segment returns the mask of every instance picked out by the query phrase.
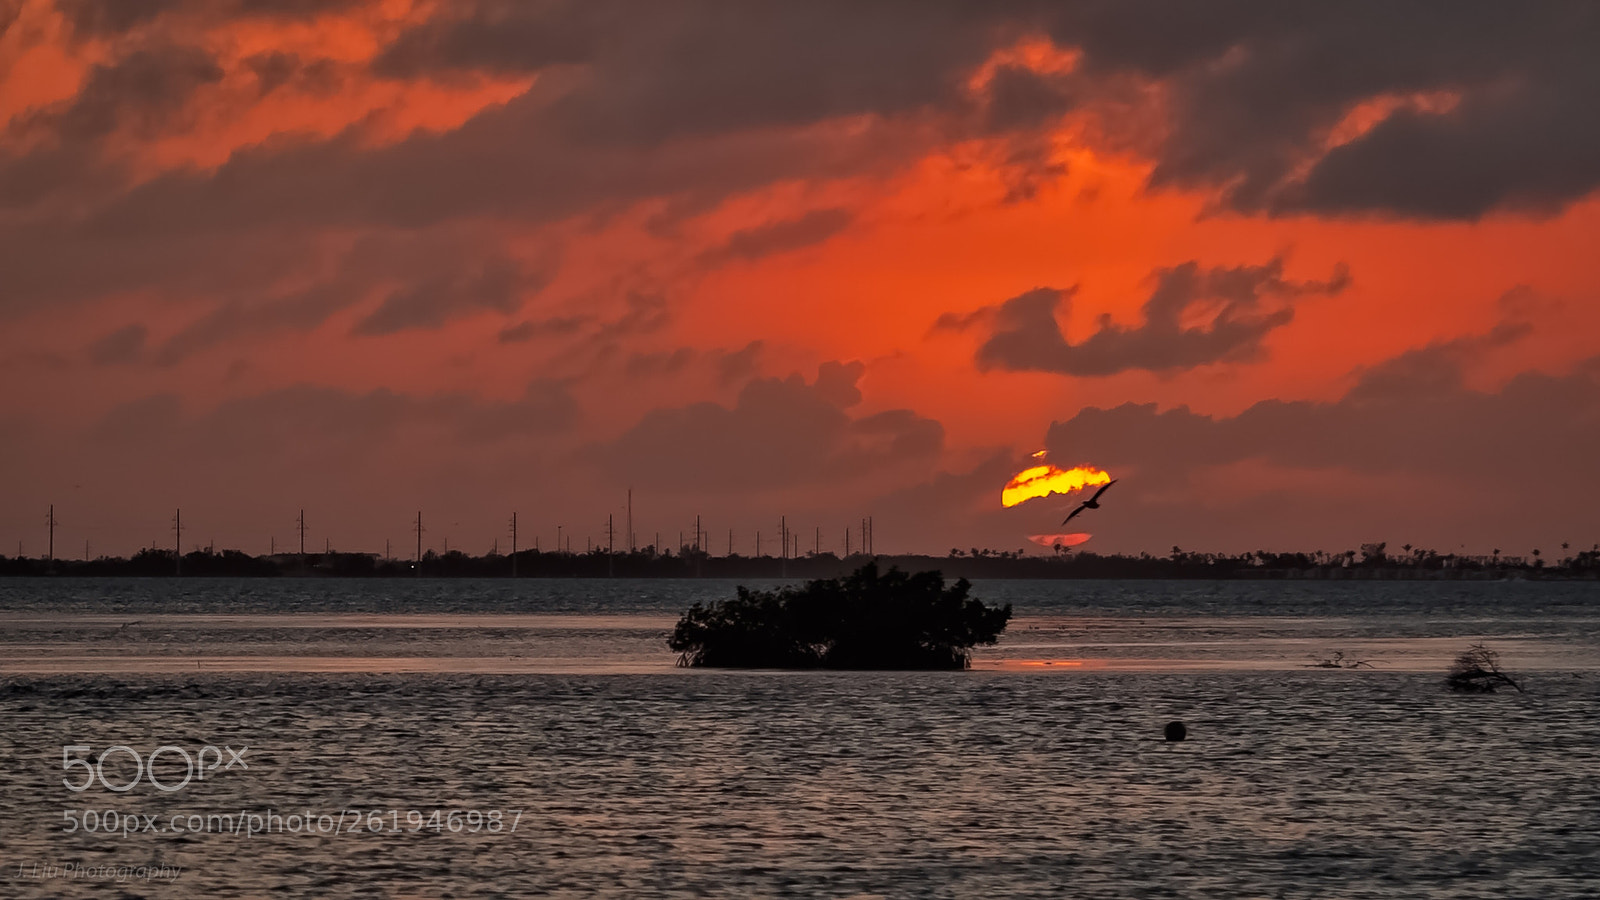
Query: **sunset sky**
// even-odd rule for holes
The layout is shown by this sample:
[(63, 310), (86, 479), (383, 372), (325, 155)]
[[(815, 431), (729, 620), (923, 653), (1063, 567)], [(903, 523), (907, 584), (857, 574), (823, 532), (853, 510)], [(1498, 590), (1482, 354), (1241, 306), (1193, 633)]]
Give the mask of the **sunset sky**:
[(58, 556), (170, 546), (173, 508), (184, 508), (185, 548), (211, 542), (256, 553), (287, 545), (302, 507), (314, 546), (401, 553), (420, 508), (428, 547), (486, 552), (518, 511), (523, 543), (598, 540), (632, 488), (638, 542), (675, 544), (701, 515), (716, 553), (774, 540), (780, 521), (838, 551), (844, 528), (872, 515), (878, 552), (1016, 549), (1058, 526), (1081, 492), (1001, 506), (1007, 480), (1032, 465), (1098, 466), (1119, 482), (1074, 522), (1095, 552), (1349, 548), (1373, 540), (1456, 552), (1560, 555), (1600, 540), (1600, 7), (1590, 3), (415, 2), (399, 0), (0, 0), (0, 553), (43, 554), (47, 507), (56, 505)]

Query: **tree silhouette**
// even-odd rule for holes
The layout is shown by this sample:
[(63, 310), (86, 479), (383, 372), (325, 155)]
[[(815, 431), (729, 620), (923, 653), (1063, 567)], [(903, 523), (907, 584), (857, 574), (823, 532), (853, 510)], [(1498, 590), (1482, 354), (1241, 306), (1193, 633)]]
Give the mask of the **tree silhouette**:
[(668, 645), (680, 654), (680, 665), (698, 667), (882, 669), (964, 669), (970, 664), (970, 647), (995, 643), (1011, 617), (1011, 606), (991, 607), (969, 596), (970, 584), (963, 578), (948, 588), (937, 570), (909, 574), (893, 567), (881, 576), (875, 563), (869, 563), (843, 579), (816, 579), (799, 588), (760, 591), (738, 586), (734, 599), (694, 605), (676, 625)]

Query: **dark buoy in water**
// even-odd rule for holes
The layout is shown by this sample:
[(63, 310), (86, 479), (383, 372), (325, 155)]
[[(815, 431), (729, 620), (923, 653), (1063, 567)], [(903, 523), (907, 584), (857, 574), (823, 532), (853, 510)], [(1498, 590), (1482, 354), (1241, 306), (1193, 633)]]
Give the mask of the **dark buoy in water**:
[(1182, 721), (1172, 721), (1167, 724), (1164, 731), (1165, 739), (1170, 742), (1180, 742), (1186, 739), (1187, 733), (1186, 727)]

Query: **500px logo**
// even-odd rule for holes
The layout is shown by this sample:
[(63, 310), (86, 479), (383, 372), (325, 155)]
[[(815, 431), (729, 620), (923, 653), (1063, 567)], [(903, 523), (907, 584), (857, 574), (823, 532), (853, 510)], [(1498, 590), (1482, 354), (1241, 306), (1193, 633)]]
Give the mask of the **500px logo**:
[[(155, 748), (146, 757), (127, 745), (115, 745), (107, 748), (96, 758), (92, 758), (93, 747), (89, 745), (65, 745), (63, 749), (63, 769), (69, 773), (81, 768), (76, 781), (71, 776), (62, 778), (64, 786), (71, 792), (86, 791), (97, 782), (105, 789), (115, 792), (129, 792), (144, 779), (159, 791), (173, 792), (183, 789), (192, 779), (204, 781), (208, 772), (227, 771), (234, 768), (249, 769), (244, 759), (249, 747), (236, 751), (230, 745), (220, 749), (213, 745), (205, 745), (192, 757), (184, 748), (174, 745), (165, 745)], [(121, 762), (124, 758), (131, 759), (134, 765), (131, 778), (127, 778), (126, 763)], [(157, 777), (157, 759), (163, 760), (164, 775)], [(108, 759), (113, 760), (112, 777), (108, 779), (106, 769)], [(176, 777), (179, 770), (184, 773), (180, 782)], [(228, 756), (225, 765), (223, 759), (224, 750)], [(77, 754), (92, 754), (82, 758)]]

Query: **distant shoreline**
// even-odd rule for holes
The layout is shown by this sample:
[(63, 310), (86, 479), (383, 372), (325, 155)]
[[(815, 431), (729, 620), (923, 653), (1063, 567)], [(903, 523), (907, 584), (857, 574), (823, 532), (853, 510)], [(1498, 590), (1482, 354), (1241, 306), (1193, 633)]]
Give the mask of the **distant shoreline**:
[(171, 551), (143, 551), (131, 558), (80, 560), (0, 557), (0, 577), (123, 577), (494, 578), (653, 578), (801, 579), (839, 577), (875, 559), (883, 569), (893, 566), (909, 571), (938, 570), (951, 579), (1134, 579), (1169, 580), (1401, 581), (1600, 580), (1600, 552), (1585, 551), (1554, 561), (1516, 557), (1472, 557), (1414, 553), (1401, 559), (1373, 553), (1358, 561), (1353, 554), (1218, 554), (1180, 553), (1166, 557), (1080, 554), (1033, 558), (1019, 553), (982, 551), (944, 556), (918, 555), (813, 554), (793, 558), (714, 556), (690, 549), (679, 554), (644, 551), (607, 553), (602, 549), (580, 554), (522, 551), (514, 556), (494, 554), (475, 557), (456, 551), (443, 554), (425, 553), (420, 561), (390, 559), (363, 553), (282, 554), (256, 557), (236, 551), (195, 551), (178, 560)]

